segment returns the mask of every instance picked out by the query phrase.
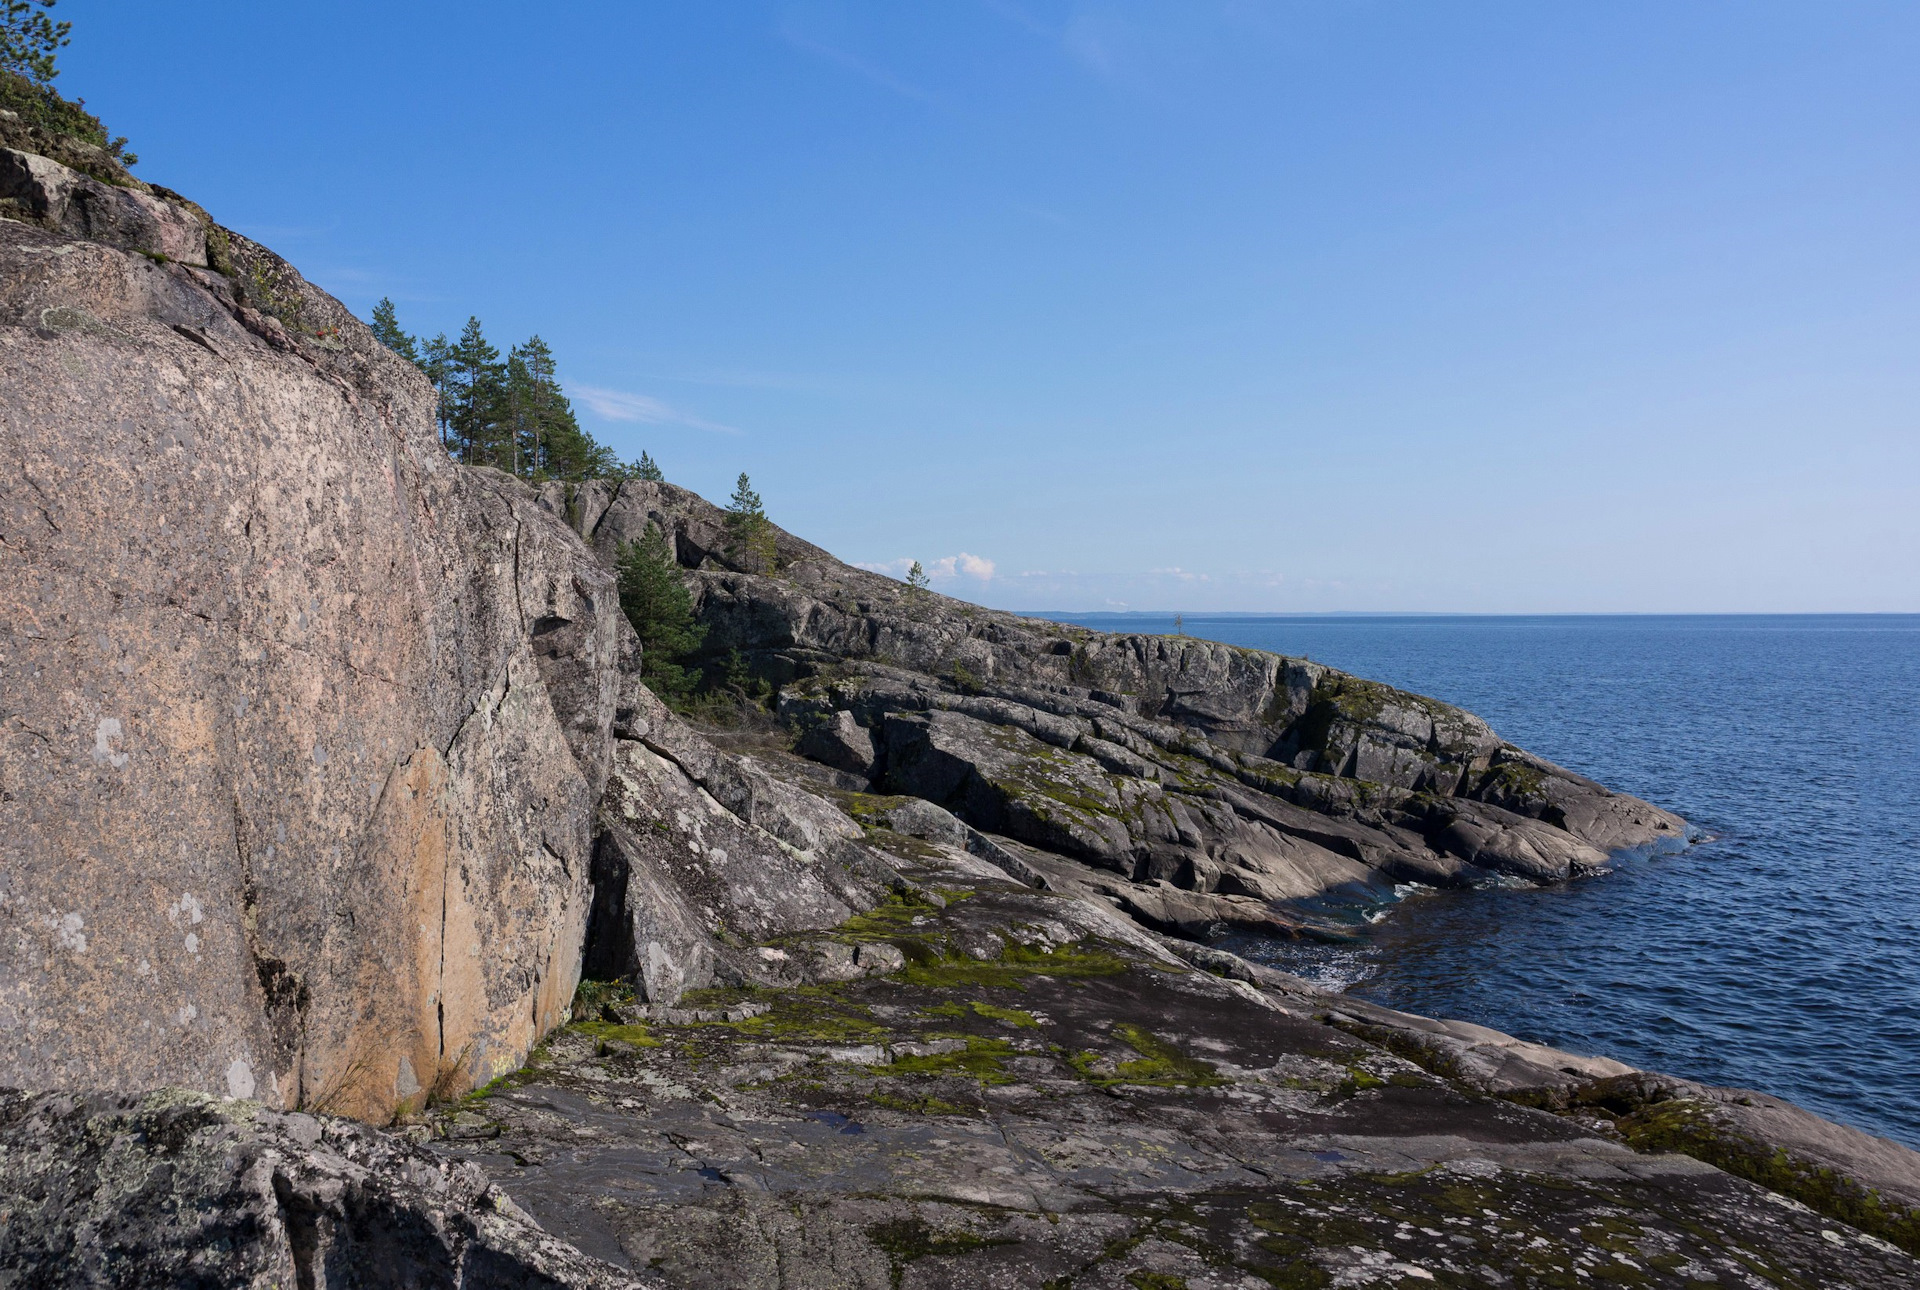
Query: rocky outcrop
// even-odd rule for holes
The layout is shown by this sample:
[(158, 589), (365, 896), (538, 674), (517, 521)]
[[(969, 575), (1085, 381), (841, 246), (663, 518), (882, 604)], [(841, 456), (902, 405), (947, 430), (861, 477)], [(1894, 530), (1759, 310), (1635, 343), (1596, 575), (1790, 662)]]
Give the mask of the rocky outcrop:
[[(619, 973), (670, 960), (650, 977), (664, 997), (726, 965), (723, 939), (840, 922), (883, 890), (846, 818), (702, 745), (638, 685), (638, 644), (619, 609), (613, 576), (525, 486), (496, 472), (455, 466), (438, 443), (429, 384), (283, 261), (158, 190), (110, 185), (42, 157), (5, 152), (0, 161), (15, 219), (0, 220), (0, 435), (9, 456), (0, 509), (0, 1079), (28, 1087), (191, 1088), (380, 1119), (509, 1071), (566, 1014), (580, 973), (599, 872), (624, 875), (623, 899), (601, 891), (602, 918), (642, 930), (599, 947), (598, 967)], [(634, 859), (706, 831), (687, 889)]]
[(780, 691), (778, 709), (800, 752), (880, 793), (915, 795), (955, 811), (971, 825), (1118, 876), (1114, 895), (1145, 920), (1196, 935), (1222, 927), (1286, 928), (1288, 904), (1336, 890), (1408, 882), (1458, 886), (1501, 874), (1546, 883), (1602, 869), (1615, 850), (1679, 845), (1686, 832), (1680, 819), (1510, 746), (1470, 713), (1302, 660), (1179, 637), (1104, 634), (981, 609), (853, 568), (776, 528), (768, 553), (739, 547), (719, 509), (672, 485), (632, 481), (548, 486), (542, 503), (573, 524), (607, 562), (652, 524), (668, 534), (695, 587), (711, 653), (736, 651)]
[[(259, 248), (243, 247), (249, 289), (218, 273), (7, 222), (0, 224), (0, 425), (8, 453), (0, 582), (7, 587), (0, 847), (5, 852), (0, 975), (1, 1078), (35, 1087), (96, 1083), (132, 1090), (171, 1083), (382, 1117), (436, 1088), (459, 1089), (511, 1068), (568, 1007), (586, 928), (594, 810), (608, 772), (618, 691), (637, 654), (608, 574), (512, 480), (451, 466), (434, 436), (430, 387), (333, 302)], [(291, 325), (244, 302), (261, 290), (276, 297)]]
[(472, 1163), (454, 1163), (352, 1122), (297, 1113), (281, 1116), (252, 1104), (165, 1091), (142, 1097), (0, 1094), (0, 1194), (6, 1197), (5, 1221), (0, 1222), (0, 1285), (26, 1286), (447, 1287), (462, 1290), (630, 1290), (657, 1282), (618, 1271), (551, 1237)]
[[(1037, 892), (968, 852), (962, 826), (922, 802), (886, 801), (868, 818), (904, 827), (874, 829), (918, 891), (844, 924), (826, 941), (854, 961), (885, 946), (905, 967), (789, 990), (714, 991), (682, 1010), (636, 1009), (615, 998), (550, 1041), (536, 1064), (477, 1101), (430, 1118), (440, 1151), (475, 1162), (547, 1228), (596, 1256), (682, 1287), (1084, 1287), (1748, 1285), (1886, 1288), (1920, 1285), (1920, 1232), (1910, 1198), (1920, 1156), (1807, 1116), (1774, 1142), (1780, 1156), (1729, 1157), (1727, 1135), (1651, 1136), (1653, 1125), (1693, 1124), (1746, 1098), (1749, 1114), (1780, 1115), (1757, 1095), (1699, 1091), (1475, 1027), (1371, 1008), (1199, 944), (1149, 936), (1076, 887)], [(764, 947), (799, 960), (822, 940), (781, 938)]]

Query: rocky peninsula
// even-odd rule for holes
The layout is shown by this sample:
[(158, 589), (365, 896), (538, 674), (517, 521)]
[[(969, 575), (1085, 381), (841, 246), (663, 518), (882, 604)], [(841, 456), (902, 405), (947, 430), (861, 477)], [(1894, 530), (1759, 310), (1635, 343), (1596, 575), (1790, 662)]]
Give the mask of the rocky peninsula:
[[(853, 568), (776, 527), (745, 544), (722, 511), (684, 489), (639, 479), (536, 484), (448, 459), (426, 379), (282, 259), (84, 141), (0, 117), (0, 587), (0, 1083), (0, 1285), (789, 1287), (1920, 1286), (1920, 1155), (1750, 1091), (1718, 1089), (1336, 996), (1208, 946), (1220, 929), (1314, 934), (1303, 900), (1397, 883), (1561, 882), (1684, 840), (1685, 822), (1507, 744), (1472, 714), (1305, 661), (1177, 637), (1107, 634), (985, 610)], [(750, 698), (725, 722), (694, 722), (653, 695), (618, 591), (617, 558), (651, 528), (666, 536), (706, 632), (703, 649)]]

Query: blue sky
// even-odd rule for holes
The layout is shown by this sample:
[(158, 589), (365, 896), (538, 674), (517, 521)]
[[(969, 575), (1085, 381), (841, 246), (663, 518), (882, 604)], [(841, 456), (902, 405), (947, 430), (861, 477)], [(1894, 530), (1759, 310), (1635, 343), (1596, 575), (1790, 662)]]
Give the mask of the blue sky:
[(317, 5), (61, 0), (76, 33), (60, 83), (134, 140), (143, 176), (194, 196), (224, 222), (271, 244), (362, 314), (388, 294), (412, 330), (452, 332), (477, 313), (499, 343), (537, 332), (551, 342), (584, 423), (628, 456), (648, 448), (673, 480), (720, 499), (745, 469), (780, 523), (857, 563), (923, 560), (952, 594), (1025, 610), (1920, 611), (1920, 5), (1821, 1), (1261, 3), (1256, 0), (1035, 0)]

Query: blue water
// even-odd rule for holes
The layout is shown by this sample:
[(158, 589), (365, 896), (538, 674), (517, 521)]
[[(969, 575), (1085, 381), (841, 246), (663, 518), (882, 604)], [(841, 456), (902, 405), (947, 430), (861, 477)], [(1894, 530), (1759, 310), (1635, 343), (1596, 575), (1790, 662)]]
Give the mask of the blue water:
[[(1529, 1039), (1701, 1080), (1769, 1091), (1843, 1122), (1920, 1146), (1920, 616), (1399, 617), (1188, 616), (1188, 635), (1303, 656), (1471, 709), (1510, 741), (1607, 784), (1676, 811), (1712, 838), (1675, 855), (1622, 863), (1609, 875), (1541, 889), (1415, 894), (1393, 905), (1356, 948), (1264, 943), (1239, 947), (1277, 965), (1398, 1009), (1477, 1022)], [(1171, 632), (1171, 616), (1073, 615), (1071, 620), (1107, 630)]]

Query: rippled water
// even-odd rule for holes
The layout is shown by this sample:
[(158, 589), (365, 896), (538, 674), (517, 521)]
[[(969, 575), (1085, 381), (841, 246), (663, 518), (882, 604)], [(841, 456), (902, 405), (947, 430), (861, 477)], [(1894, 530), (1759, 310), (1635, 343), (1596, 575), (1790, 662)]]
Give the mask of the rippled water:
[[(1220, 617), (1187, 617), (1188, 635), (1300, 655), (1457, 704), (1485, 717), (1503, 737), (1572, 769), (1676, 811), (1713, 838), (1679, 854), (1622, 864), (1610, 875), (1542, 889), (1412, 894), (1391, 907), (1357, 948), (1250, 943), (1236, 949), (1393, 1007), (1482, 1023), (1530, 1039), (1698, 1079), (1771, 1091), (1838, 1120), (1920, 1146), (1920, 616), (1646, 617)], [(1172, 620), (1130, 615), (1078, 615), (1073, 620), (1109, 630), (1170, 631)]]

